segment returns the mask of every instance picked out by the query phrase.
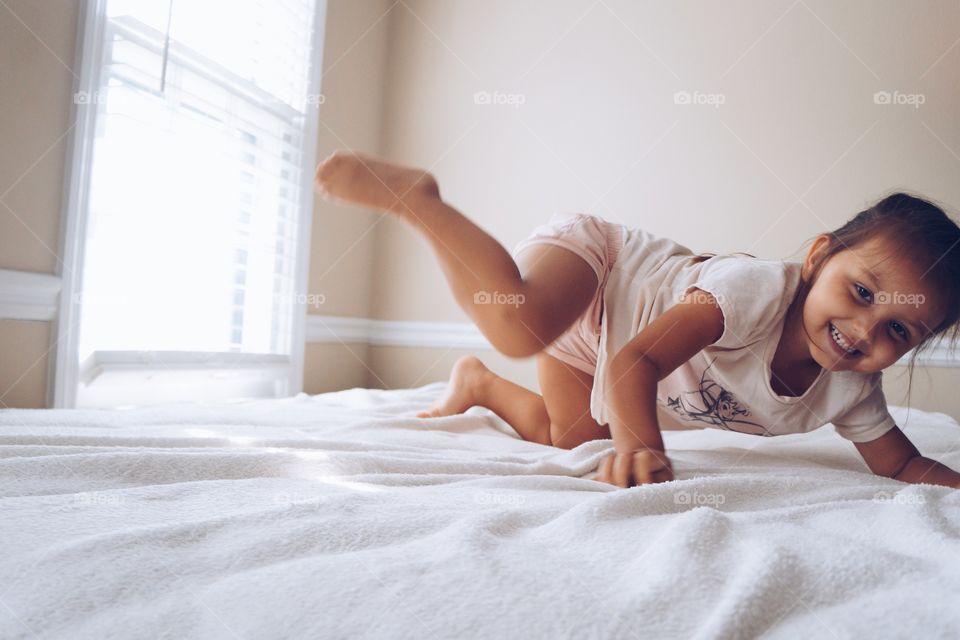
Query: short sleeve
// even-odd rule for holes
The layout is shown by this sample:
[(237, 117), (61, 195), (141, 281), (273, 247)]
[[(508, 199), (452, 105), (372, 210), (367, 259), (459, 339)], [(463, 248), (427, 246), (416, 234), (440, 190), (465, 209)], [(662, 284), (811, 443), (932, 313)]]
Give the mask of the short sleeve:
[(840, 436), (852, 442), (867, 442), (877, 439), (896, 426), (895, 420), (889, 412), (882, 388), (882, 373), (878, 372), (872, 375), (867, 385), (868, 391), (861, 401), (841, 415), (835, 417), (831, 421)]
[(716, 256), (704, 262), (697, 280), (684, 290), (684, 295), (694, 288), (709, 292), (716, 300), (724, 317), (724, 331), (720, 338), (711, 346), (723, 348), (739, 348), (753, 343), (768, 335), (776, 321), (780, 319), (787, 304), (788, 280), (784, 262), (733, 256)]

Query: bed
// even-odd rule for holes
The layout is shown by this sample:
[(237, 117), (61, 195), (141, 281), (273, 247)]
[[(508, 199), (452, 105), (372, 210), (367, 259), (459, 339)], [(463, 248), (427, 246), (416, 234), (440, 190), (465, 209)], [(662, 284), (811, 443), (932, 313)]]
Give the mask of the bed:
[[(177, 404), (121, 410), (0, 410), (0, 638), (478, 638), (825, 637), (960, 637), (960, 491), (929, 485), (909, 485), (870, 474), (853, 447), (828, 426), (810, 434), (764, 438), (717, 430), (665, 432), (677, 478), (676, 482), (622, 489), (592, 480), (600, 459), (613, 450), (611, 440), (592, 441), (569, 451), (524, 441), (491, 411), (476, 406), (461, 415), (423, 421), (412, 417), (441, 395), (445, 382), (410, 389), (353, 389), (317, 395), (221, 404)], [(960, 426), (945, 414), (890, 408), (921, 452), (960, 469)]]

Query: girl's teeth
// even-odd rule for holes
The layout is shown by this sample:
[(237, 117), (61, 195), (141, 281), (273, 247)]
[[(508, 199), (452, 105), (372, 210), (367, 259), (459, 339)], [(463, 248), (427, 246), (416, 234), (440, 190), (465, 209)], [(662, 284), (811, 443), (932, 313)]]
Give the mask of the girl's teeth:
[(831, 322), (830, 327), (832, 336), (835, 342), (840, 346), (842, 350), (851, 355), (857, 353), (857, 349), (852, 349), (846, 342), (835, 326), (834, 327)]

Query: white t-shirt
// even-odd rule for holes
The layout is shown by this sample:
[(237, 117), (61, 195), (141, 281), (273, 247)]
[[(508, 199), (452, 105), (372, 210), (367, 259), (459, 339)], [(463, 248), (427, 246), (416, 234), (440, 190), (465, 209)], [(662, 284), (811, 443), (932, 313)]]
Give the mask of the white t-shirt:
[(658, 383), (657, 413), (662, 429), (677, 429), (710, 427), (768, 436), (811, 431), (831, 422), (841, 436), (856, 443), (874, 440), (895, 426), (881, 388), (882, 373), (832, 372), (824, 369), (801, 397), (780, 396), (771, 389), (771, 363), (782, 332), (786, 313), (800, 280), (800, 262), (764, 260), (742, 256), (716, 256), (695, 264), (689, 248), (636, 228), (627, 228), (624, 247), (612, 267), (605, 289), (598, 358), (590, 408), (592, 416), (602, 425), (610, 422), (602, 391), (610, 383), (607, 369), (611, 358), (652, 320), (676, 303), (684, 293), (695, 287), (713, 294), (724, 315), (724, 332), (718, 341), (705, 348)]

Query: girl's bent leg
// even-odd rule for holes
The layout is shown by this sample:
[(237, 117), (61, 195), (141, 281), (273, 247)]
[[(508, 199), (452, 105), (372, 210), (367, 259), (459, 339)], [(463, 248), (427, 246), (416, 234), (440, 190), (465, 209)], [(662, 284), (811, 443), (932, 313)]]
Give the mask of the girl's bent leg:
[(462, 413), (472, 406), (482, 406), (490, 409), (514, 428), (525, 440), (550, 445), (550, 423), (542, 397), (493, 373), (476, 356), (464, 356), (457, 360), (453, 368), (446, 393), (437, 404), (416, 416), (423, 418), (438, 417)]
[(597, 423), (590, 414), (590, 399), (593, 377), (545, 353), (539, 353), (537, 359), (539, 380), (543, 396), (498, 376), (490, 370), (474, 355), (459, 358), (453, 367), (446, 393), (433, 407), (416, 415), (421, 418), (440, 417), (462, 413), (472, 406), (482, 406), (490, 409), (508, 423), (526, 440), (568, 449), (593, 440), (611, 438), (609, 427)]
[(362, 154), (336, 153), (318, 167), (317, 182), (323, 192), (339, 199), (376, 208), (396, 214), (416, 229), (432, 248), (457, 303), (471, 318), (495, 348), (509, 357), (526, 357), (539, 352), (572, 324), (588, 306), (598, 286), (597, 276), (585, 260), (563, 248), (550, 245), (533, 246), (522, 253), (526, 268), (524, 273), (503, 246), (464, 215), (441, 200), (436, 182), (427, 172), (391, 164)]
[(612, 438), (609, 426), (601, 425), (594, 420), (590, 412), (590, 399), (595, 377), (546, 353), (537, 354), (538, 377), (541, 390), (550, 421), (550, 439), (553, 445), (561, 448), (572, 449), (585, 442), (600, 439)]

